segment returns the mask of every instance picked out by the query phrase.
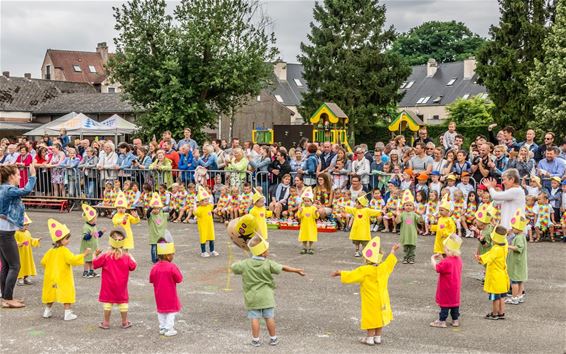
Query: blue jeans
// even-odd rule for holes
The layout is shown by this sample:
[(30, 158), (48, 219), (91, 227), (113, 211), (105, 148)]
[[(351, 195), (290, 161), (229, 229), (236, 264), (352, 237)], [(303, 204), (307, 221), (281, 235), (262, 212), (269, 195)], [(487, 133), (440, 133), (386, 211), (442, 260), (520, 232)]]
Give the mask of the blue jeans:
[[(208, 241), (209, 245), (209, 249), (211, 253), (214, 252), (214, 241)], [(205, 253), (206, 251), (206, 243), (201, 243), (203, 244), (200, 244), (201, 249), (201, 253)]]
[(95, 198), (95, 194), (96, 180), (92, 178), (88, 178), (87, 176), (86, 182), (87, 198), (91, 199), (94, 198)]
[(157, 247), (157, 245), (155, 244), (151, 244), (151, 259), (154, 264), (158, 262)]
[(448, 317), (449, 311), (452, 318), (452, 320), (458, 320), (460, 314), (459, 311), (459, 307), (441, 307), (441, 309), (439, 315), (439, 320), (441, 321), (445, 321)]

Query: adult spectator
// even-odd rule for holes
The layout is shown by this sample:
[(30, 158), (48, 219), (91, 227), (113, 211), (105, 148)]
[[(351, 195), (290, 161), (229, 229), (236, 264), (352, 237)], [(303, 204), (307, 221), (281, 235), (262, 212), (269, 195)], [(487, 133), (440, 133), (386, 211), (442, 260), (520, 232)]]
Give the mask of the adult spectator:
[(239, 188), (246, 180), (246, 172), (248, 168), (249, 163), (247, 159), (244, 155), (242, 148), (238, 147), (232, 149), (232, 156), (227, 162), (228, 164), (225, 169), (227, 171), (235, 172), (230, 174), (230, 186)]
[(450, 166), (445, 158), (444, 160), (444, 152), (442, 148), (437, 146), (433, 152), (433, 156), (432, 169), (434, 171), (438, 171), (441, 175), (445, 175), (449, 173), (451, 170), (451, 164)]
[(59, 166), (65, 161), (65, 155), (60, 144), (55, 142), (52, 147), (52, 153), (50, 163), (49, 165), (52, 169), (51, 178), (51, 182), (54, 188), (54, 196), (65, 196), (64, 180), (65, 178), (65, 170)]
[(433, 163), (434, 159), (426, 154), (426, 144), (423, 142), (416, 143), (414, 148), (415, 150), (415, 155), (409, 159), (409, 166), (415, 173), (425, 172), (429, 175), (432, 171)]
[(426, 144), (426, 154), (432, 157), (433, 157), (435, 148), (436, 148), (435, 144), (433, 142), (429, 142), (427, 143)]
[(458, 150), (456, 154), (456, 160), (453, 162), (452, 167), (452, 173), (457, 174), (455, 175), (461, 176), (463, 172), (471, 173), (471, 164), (467, 159), (467, 155), (465, 151), (463, 150)]
[(369, 176), (371, 171), (369, 161), (365, 157), (363, 150), (361, 148), (357, 148), (355, 152), (354, 158), (352, 162), (352, 169), (350, 175), (353, 176), (359, 176), (364, 187), (367, 190), (369, 183)]
[(80, 196), (80, 181), (79, 172), (77, 168), (80, 162), (80, 160), (76, 153), (76, 149), (69, 147), (67, 157), (63, 161), (60, 166), (64, 168), (65, 176), (65, 180), (67, 181), (69, 197), (71, 198)]
[(291, 174), (284, 174), (281, 179), (281, 183), (277, 184), (273, 189), (271, 195), (271, 202), (268, 208), (273, 212), (276, 219), (280, 219), (282, 212), (287, 210), (288, 205), (287, 204), (290, 193), (291, 181)]
[(85, 155), (81, 162), (80, 162), (78, 166), (81, 175), (84, 178), (87, 199), (92, 199), (97, 197), (95, 194), (96, 188), (97, 174), (95, 170), (98, 163), (98, 158), (95, 154), (95, 150), (91, 147), (87, 147), (85, 151)]
[(8, 144), (7, 149), (6, 156), (4, 160), (4, 165), (14, 165), (19, 155), (17, 151), (17, 145), (13, 144)]
[(502, 175), (502, 183), (506, 190), (499, 192), (495, 190), (497, 183), (496, 179), (490, 178), (484, 179), (483, 183), (487, 188), (493, 200), (501, 205), (501, 218), (500, 225), (501, 225), (509, 230), (511, 226), (511, 222), (510, 221), (517, 209), (524, 210), (525, 208), (525, 194), (520, 185), (520, 179), (518, 171), (515, 169), (507, 169)]
[(16, 160), (16, 165), (20, 171), (20, 181), (19, 188), (23, 188), (27, 184), (28, 178), (28, 168), (33, 161), (32, 155), (30, 154), (27, 146), (21, 145), (19, 149), (20, 153)]
[(203, 145), (203, 150), (202, 148), (203, 153), (202, 157), (198, 159), (198, 161), (197, 165), (206, 168), (207, 170), (216, 171), (218, 170), (217, 163), (216, 164), (217, 159), (216, 155), (214, 152), (214, 148), (209, 144), (205, 144), (207, 145)]
[(303, 153), (301, 149), (297, 148), (294, 152), (294, 156), (292, 155), (291, 154), (290, 164), (292, 172), (297, 172), (301, 167), (304, 161), (303, 158)]
[(565, 174), (566, 168), (566, 161), (562, 159), (556, 158), (559, 153), (559, 148), (552, 146), (545, 149), (546, 158), (539, 161), (538, 164), (538, 174), (541, 178), (543, 182), (543, 187), (550, 190), (550, 178), (555, 177), (555, 176), (561, 178)]
[(363, 150), (365, 158), (370, 162), (370, 166), (373, 161), (373, 156), (371, 152), (370, 152), (367, 144), (363, 143), (358, 146)]
[(90, 140), (88, 139), (83, 139), (80, 141), (79, 150), (79, 154), (83, 159), (86, 155), (86, 151), (90, 146)]
[(230, 156), (234, 155), (233, 154), (233, 150), (237, 148), (240, 148), (240, 142), (239, 138), (235, 137), (231, 139), (231, 144), (230, 148), (224, 149), (226, 154)]
[(149, 179), (151, 175), (148, 171), (153, 160), (148, 154), (147, 148), (142, 146), (142, 147), (137, 148), (136, 154), (136, 158), (133, 162), (133, 168), (135, 169), (134, 173), (135, 179), (138, 182), (139, 186), (143, 186), (144, 183)]
[(287, 158), (287, 154), (282, 151), (278, 151), (275, 155), (275, 160), (268, 166), (268, 170), (272, 175), (273, 184), (281, 183), (281, 177), (285, 175), (291, 173), (291, 167), (289, 162)]
[(307, 151), (307, 150), (309, 143), (309, 139), (305, 137), (303, 137), (299, 140), (298, 147), (303, 151)]
[(106, 142), (103, 147), (103, 150), (100, 152), (97, 167), (100, 171), (100, 185), (104, 186), (106, 181), (115, 179), (116, 176), (115, 167), (117, 164), (118, 157), (115, 151), (115, 145), (111, 142)]
[(52, 141), (50, 137), (48, 137), (50, 136), (46, 134), (42, 137), (41, 142), (45, 143), (45, 146), (49, 147), (52, 146)]
[(317, 209), (320, 219), (325, 219), (332, 214), (333, 193), (331, 180), (329, 175), (326, 173), (317, 175), (317, 183), (314, 189), (314, 198), (315, 196), (314, 204)]
[(463, 149), (464, 139), (463, 135), (459, 134), (458, 134), (455, 136), (453, 148), (452, 150), (457, 151), (461, 150)]
[(316, 154), (318, 150), (316, 144), (312, 143), (308, 145), (307, 150), (308, 154), (303, 165), (297, 172), (303, 175), (303, 180), (305, 185), (310, 186), (314, 186), (316, 183), (316, 170), (318, 163), (317, 155)]
[(173, 177), (171, 172), (172, 168), (171, 160), (168, 159), (164, 150), (158, 150), (156, 155), (156, 159), (150, 166), (150, 170), (154, 170), (154, 179), (158, 185), (165, 184), (169, 189), (173, 182)]
[(219, 170), (223, 170), (226, 165), (226, 154), (224, 150), (222, 148), (222, 141), (218, 139), (214, 140), (212, 140), (211, 144), (217, 157), (217, 166)]
[(305, 188), (306, 188), (304, 183), (303, 176), (299, 174), (298, 174), (294, 177), (293, 182), (294, 185), (297, 189), (297, 193), (299, 197), (301, 196)]
[(432, 139), (428, 136), (428, 131), (426, 127), (424, 126), (423, 126), (419, 128), (418, 133), (418, 137), (413, 143), (413, 147), (416, 147), (416, 144), (420, 142), (426, 143), (424, 144), (432, 143)]
[(269, 181), (269, 167), (272, 162), (270, 150), (268, 146), (264, 146), (260, 148), (259, 156), (254, 160), (249, 162), (250, 167), (252, 168), (255, 173), (255, 178), (258, 183), (262, 186), (264, 193), (268, 193)]
[(366, 194), (367, 190), (365, 190), (363, 184), (361, 183), (361, 179), (359, 176), (355, 175), (356, 176), (352, 176), (350, 180), (351, 184), (350, 188), (351, 196), (352, 200), (357, 200), (357, 198), (365, 194)]
[(65, 128), (61, 128), (60, 130), (59, 141), (63, 149), (65, 149), (70, 142), (70, 137), (69, 137)]
[(177, 145), (177, 149), (180, 150), (180, 148), (184, 145), (188, 144), (190, 147), (191, 152), (193, 150), (198, 149), (198, 145), (196, 141), (191, 138), (191, 130), (190, 128), (186, 128), (183, 130), (184, 138), (179, 141)]
[(396, 152), (398, 157), (404, 156), (403, 155), (403, 150), (405, 147), (406, 142), (406, 138), (402, 135), (397, 135), (394, 139), (394, 143), (393, 148), (391, 151), (391, 153)]
[(51, 169), (47, 167), (50, 163), (51, 155), (47, 147), (44, 146), (39, 148), (35, 160), (35, 164), (37, 172), (37, 180), (38, 190), (41, 194), (50, 195), (52, 190), (51, 177)]
[(167, 130), (162, 133), (162, 139), (159, 144), (159, 148), (164, 150), (166, 152), (168, 151), (164, 149), (164, 143), (167, 142), (170, 144), (169, 147), (170, 149), (174, 149), (176, 146), (176, 142), (172, 135), (171, 131)]
[(19, 248), (14, 236), (16, 230), (23, 229), (24, 206), (20, 198), (27, 195), (33, 191), (36, 180), (36, 173), (33, 162), (29, 167), (29, 171), (30, 175), (27, 183), (23, 189), (17, 188), (20, 184), (20, 174), (17, 166), (0, 166), (0, 262), (2, 266), (0, 273), (0, 290), (2, 294), (2, 300), (1, 305), (5, 308), (21, 308), (25, 306), (22, 300), (13, 299), (13, 293), (20, 268)]
[(531, 129), (528, 129), (526, 133), (525, 141), (521, 143), (518, 144), (519, 148), (525, 146), (529, 152), (533, 152), (534, 153), (538, 147), (538, 146), (534, 140), (536, 136), (535, 131)]
[(520, 148), (516, 158), (510, 159), (508, 163), (508, 168), (513, 168), (517, 170), (521, 179), (534, 174), (535, 161), (530, 157), (530, 153), (527, 146), (523, 144)]
[(472, 162), (471, 170), (472, 172), (472, 178), (477, 182), (475, 183), (480, 183), (483, 178), (494, 177), (493, 170), (495, 166), (494, 162), (494, 158), (490, 155), (490, 146), (486, 143), (479, 146), (479, 155)]
[(172, 169), (174, 170), (178, 169), (179, 161), (179, 157), (178, 152), (173, 149), (173, 145), (171, 141), (164, 141), (162, 145), (162, 149), (165, 153), (165, 157), (170, 160), (172, 165)]
[(141, 139), (137, 138), (135, 138), (134, 140), (133, 138), (132, 145), (135, 146), (133, 147), (138, 149), (144, 146), (143, 145), (143, 144)]
[(320, 163), (319, 164), (317, 174), (326, 173), (333, 170), (334, 166), (336, 162), (336, 153), (332, 151), (332, 146), (330, 142), (324, 142), (322, 148), (322, 152), (319, 158)]
[(537, 163), (546, 157), (546, 150), (554, 146), (555, 133), (551, 132), (547, 132), (544, 136), (544, 143), (537, 148), (534, 153), (534, 158)]
[(128, 143), (123, 142), (118, 145), (118, 156), (116, 164), (121, 171), (121, 175), (125, 175), (129, 176), (131, 172), (123, 170), (128, 170), (132, 168), (134, 159), (136, 161), (136, 157), (133, 153)]
[(179, 150), (179, 165), (178, 167), (180, 171), (180, 175), (181, 181), (185, 184), (192, 182), (194, 182), (194, 171), (197, 164), (194, 158), (189, 144), (182, 144)]
[(566, 138), (564, 138), (562, 144), (560, 148), (560, 152), (558, 156), (558, 158), (560, 158), (566, 161)]
[(387, 162), (385, 161), (384, 163), (382, 156), (382, 150), (378, 149), (377, 148), (374, 152), (373, 160), (370, 165), (370, 169), (371, 173), (374, 173), (378, 171), (380, 172), (383, 171), (383, 165)]

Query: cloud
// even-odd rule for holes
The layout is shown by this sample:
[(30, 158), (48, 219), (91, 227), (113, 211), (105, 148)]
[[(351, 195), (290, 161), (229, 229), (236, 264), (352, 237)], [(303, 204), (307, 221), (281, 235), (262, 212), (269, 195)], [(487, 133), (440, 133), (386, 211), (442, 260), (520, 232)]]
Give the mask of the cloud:
[[(47, 48), (73, 50), (94, 51), (98, 42), (107, 42), (111, 51), (115, 48), (112, 40), (116, 33), (114, 29), (113, 6), (118, 6), (123, 2), (115, 1), (1, 1), (0, 6), (0, 68), (11, 72), (12, 76), (20, 76), (29, 71), (33, 77), (40, 77), (40, 68)], [(454, 20), (464, 22), (473, 31), (483, 36), (487, 36), (489, 26), (498, 21), (499, 14), (497, 0), (385, 0), (387, 11), (387, 25), (394, 25), (398, 32), (402, 32), (429, 20)], [(282, 59), (295, 63), (300, 50), (299, 46), (310, 30), (309, 23), (313, 21), (312, 12), (314, 1), (297, 1), (293, 0), (279, 1), (268, 0), (264, 2), (266, 13), (273, 19), (273, 27)], [(171, 11), (176, 2), (168, 3)]]

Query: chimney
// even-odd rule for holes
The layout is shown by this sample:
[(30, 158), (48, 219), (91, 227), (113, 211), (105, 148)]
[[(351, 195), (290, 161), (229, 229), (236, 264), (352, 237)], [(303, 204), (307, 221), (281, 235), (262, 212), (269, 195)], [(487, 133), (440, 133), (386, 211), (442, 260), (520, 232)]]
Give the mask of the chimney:
[(274, 72), (276, 76), (279, 81), (287, 81), (287, 63), (283, 61), (279, 58), (274, 64)]
[(108, 47), (106, 42), (101, 42), (97, 44), (96, 52), (101, 56), (104, 65), (107, 63), (108, 59)]
[(24, 76), (26, 79), (31, 79), (31, 73), (25, 73)]
[(475, 56), (474, 58), (473, 56), (469, 58), (464, 60), (464, 73), (463, 78), (468, 80), (472, 79), (475, 74), (476, 64)]
[(426, 66), (427, 72), (427, 77), (433, 77), (437, 71), (438, 67), (438, 65), (435, 59), (434, 58), (430, 58), (427, 63), (427, 68)]
[(3, 77), (4, 76), (7, 78), (11, 77), (10, 76), (10, 72), (8, 71), (3, 71), (2, 75), (3, 73)]

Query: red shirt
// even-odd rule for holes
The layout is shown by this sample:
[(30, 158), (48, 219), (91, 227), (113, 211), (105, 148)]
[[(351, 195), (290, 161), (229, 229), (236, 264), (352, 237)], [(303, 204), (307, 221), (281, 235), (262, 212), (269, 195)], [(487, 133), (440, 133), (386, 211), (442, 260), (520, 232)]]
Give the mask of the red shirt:
[(183, 277), (180, 271), (176, 265), (170, 262), (161, 260), (155, 264), (151, 270), (149, 280), (154, 286), (155, 299), (158, 313), (175, 313), (180, 311), (181, 306), (176, 289), (177, 283), (182, 283)]
[(461, 275), (462, 271), (462, 259), (458, 256), (448, 256), (436, 265), (436, 270), (439, 274), (436, 295), (436, 302), (441, 307), (456, 307), (460, 306)]
[(128, 303), (129, 298), (127, 285), (128, 285), (129, 272), (135, 270), (137, 266), (136, 262), (131, 258), (129, 254), (125, 253), (120, 258), (115, 259), (111, 253), (105, 252), (93, 260), (93, 266), (95, 269), (102, 268), (102, 275), (101, 286), (99, 296), (99, 301), (103, 303), (111, 303), (115, 304)]
[(170, 150), (170, 151), (165, 153), (165, 157), (172, 161), (172, 169), (174, 170), (178, 169), (179, 162), (180, 158), (179, 154), (175, 151), (174, 150)]

